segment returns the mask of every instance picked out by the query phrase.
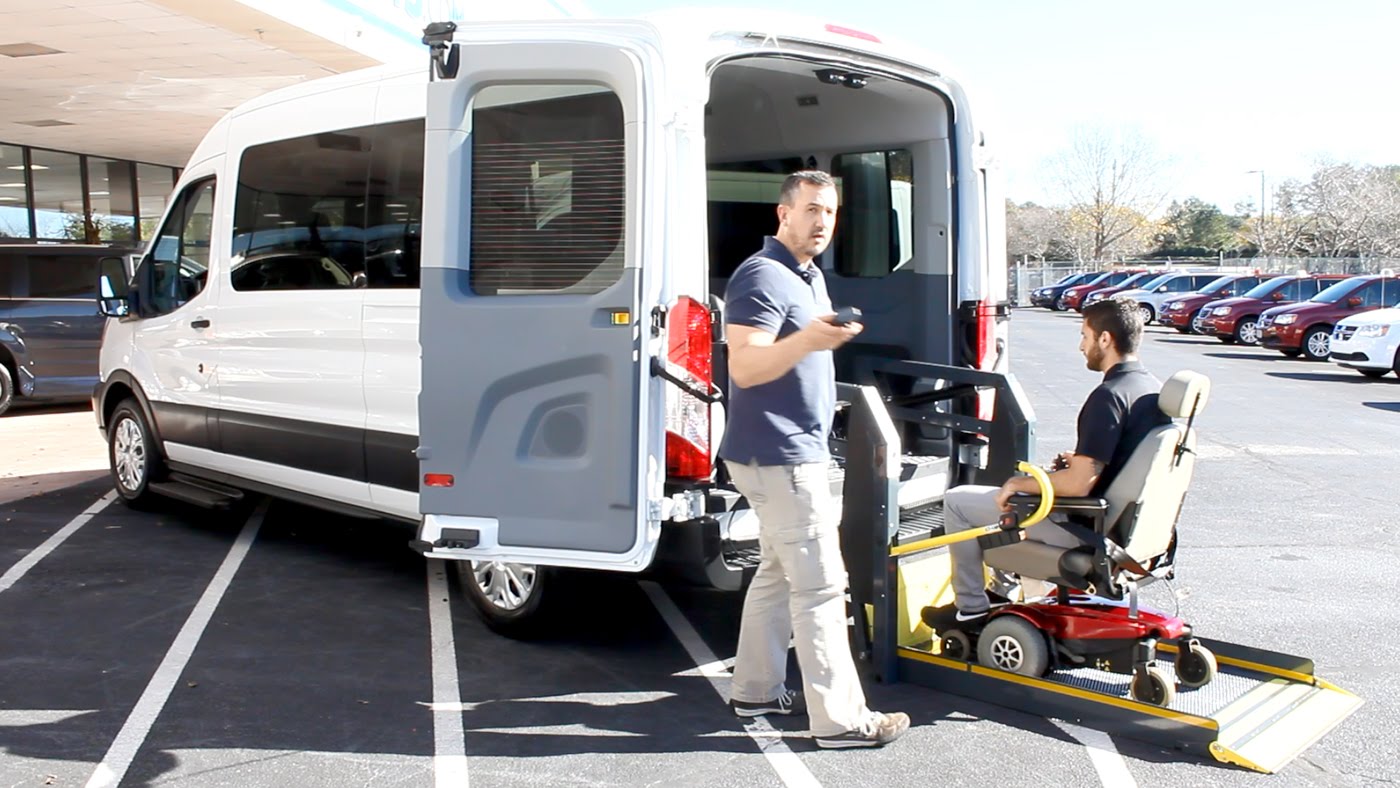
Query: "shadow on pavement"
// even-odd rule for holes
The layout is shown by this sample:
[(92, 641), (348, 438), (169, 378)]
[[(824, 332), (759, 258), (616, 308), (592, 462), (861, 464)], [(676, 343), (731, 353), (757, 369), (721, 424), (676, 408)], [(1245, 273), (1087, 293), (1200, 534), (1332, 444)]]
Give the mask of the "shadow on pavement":
[(1392, 412), (1396, 413), (1400, 413), (1400, 402), (1362, 402), (1364, 406), (1380, 410)]
[(1267, 372), (1268, 376), (1280, 378), (1305, 381), (1328, 382), (1339, 382), (1353, 384), (1369, 385), (1375, 382), (1370, 379), (1360, 375), (1352, 374), (1294, 372)]

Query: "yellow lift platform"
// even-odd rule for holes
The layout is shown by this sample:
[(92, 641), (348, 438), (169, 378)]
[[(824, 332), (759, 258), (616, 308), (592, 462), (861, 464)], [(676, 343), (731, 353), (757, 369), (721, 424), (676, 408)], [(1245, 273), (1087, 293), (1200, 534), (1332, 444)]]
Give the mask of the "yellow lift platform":
[[(1058, 667), (1041, 676), (1022, 675), (943, 655), (939, 638), (919, 617), (923, 606), (951, 604), (949, 544), (958, 538), (943, 535), (941, 502), (901, 513), (898, 498), (903, 433), (944, 439), (955, 455), (969, 456), (966, 445), (984, 453), (981, 483), (1001, 483), (1034, 451), (1034, 414), (1013, 377), (963, 368), (902, 361), (867, 363), (866, 377), (880, 386), (840, 384), (840, 397), (846, 404), (842, 534), (861, 649), (879, 681), (912, 683), (1190, 753), (1267, 774), (1278, 771), (1360, 707), (1362, 699), (1316, 676), (1310, 659), (1193, 636), (1192, 642), (1213, 651), (1219, 671), (1207, 685), (1173, 692), (1165, 706), (1135, 700), (1131, 688), (1133, 675), (1086, 667)], [(957, 415), (948, 404), (995, 391), (995, 416), (986, 421)], [(1156, 641), (1154, 665), (1174, 684), (1178, 642)], [(959, 471), (956, 461), (950, 466), (950, 484), (978, 481), (978, 470)], [(880, 391), (916, 392), (885, 397)]]

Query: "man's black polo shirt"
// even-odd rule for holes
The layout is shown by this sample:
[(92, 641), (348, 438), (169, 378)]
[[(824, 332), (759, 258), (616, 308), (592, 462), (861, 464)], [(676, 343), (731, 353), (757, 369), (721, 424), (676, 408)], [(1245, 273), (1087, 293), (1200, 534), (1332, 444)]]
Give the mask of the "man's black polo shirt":
[(1127, 361), (1116, 365), (1106, 372), (1103, 381), (1087, 398), (1078, 416), (1078, 442), (1074, 453), (1106, 464), (1089, 495), (1101, 497), (1126, 464), (1135, 449), (1152, 429), (1172, 421), (1159, 409), (1158, 400), (1161, 384), (1139, 361)]
[[(829, 437), (835, 410), (835, 378), (832, 351), (818, 351), (807, 354), (793, 369), (774, 381), (744, 389), (730, 382), (727, 421), (719, 453), (726, 460), (746, 464), (754, 461), (763, 466), (825, 462), (829, 456)], [(821, 270), (814, 263), (801, 267), (788, 249), (774, 237), (766, 237), (763, 249), (738, 267), (726, 288), (725, 323), (762, 329), (782, 339), (807, 326), (814, 318), (832, 311)]]

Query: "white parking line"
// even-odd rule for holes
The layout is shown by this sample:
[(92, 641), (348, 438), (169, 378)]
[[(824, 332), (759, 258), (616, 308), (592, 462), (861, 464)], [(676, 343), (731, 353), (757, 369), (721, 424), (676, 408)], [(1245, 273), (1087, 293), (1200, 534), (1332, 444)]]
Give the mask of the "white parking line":
[(1137, 783), (1129, 770), (1126, 762), (1118, 752), (1109, 735), (1103, 732), (1052, 719), (1051, 722), (1084, 745), (1103, 785), (1107, 788), (1137, 788)]
[(224, 560), (190, 614), (111, 746), (87, 783), (87, 788), (103, 788), (120, 783), (170, 696), (176, 683), (186, 667), (214, 612), (249, 550), (263, 521), (268, 505), (265, 500), (258, 507), (243, 528)]
[[(723, 661), (718, 659), (665, 591), (653, 581), (642, 581), (640, 585), (676, 637), (696, 664), (700, 673), (706, 677), (722, 700), (729, 702), (730, 677)], [(818, 780), (782, 739), (783, 734), (774, 728), (761, 716), (744, 725), (749, 737), (755, 742), (782, 782), (790, 788), (801, 786), (820, 786)]]
[(434, 785), (442, 787), (466, 788), (469, 784), (462, 714), (464, 706), (461, 700), (448, 585), (446, 580), (447, 562), (430, 558), (427, 562), (427, 586), (430, 630), (433, 697), (433, 724), (435, 745), (434, 766)]
[(31, 569), (77, 531), (116, 499), (117, 494), (114, 490), (105, 495), (64, 526), (0, 576), (0, 592), (9, 589)]

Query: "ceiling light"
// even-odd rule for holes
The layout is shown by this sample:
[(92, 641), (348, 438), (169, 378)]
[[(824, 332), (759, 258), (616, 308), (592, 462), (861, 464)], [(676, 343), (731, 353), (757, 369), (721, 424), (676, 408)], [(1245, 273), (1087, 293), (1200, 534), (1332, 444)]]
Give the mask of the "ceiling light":
[(0, 202), (18, 202), (20, 198), (9, 196), (0, 196)]
[[(44, 165), (35, 164), (30, 166), (29, 169), (34, 170), (45, 170), (50, 169)], [(16, 170), (21, 170), (25, 169), (25, 165), (11, 165), (7, 167), (7, 169)]]
[(30, 42), (17, 43), (0, 45), (0, 55), (16, 58), (62, 53), (63, 51)]
[(0, 183), (0, 188), (25, 188), (26, 184), (23, 182), (19, 182), (15, 183)]
[(264, 216), (266, 218), (280, 218), (281, 214), (279, 213), (265, 213)]
[(108, 191), (91, 191), (88, 193), (92, 196), (107, 196), (111, 193)]

